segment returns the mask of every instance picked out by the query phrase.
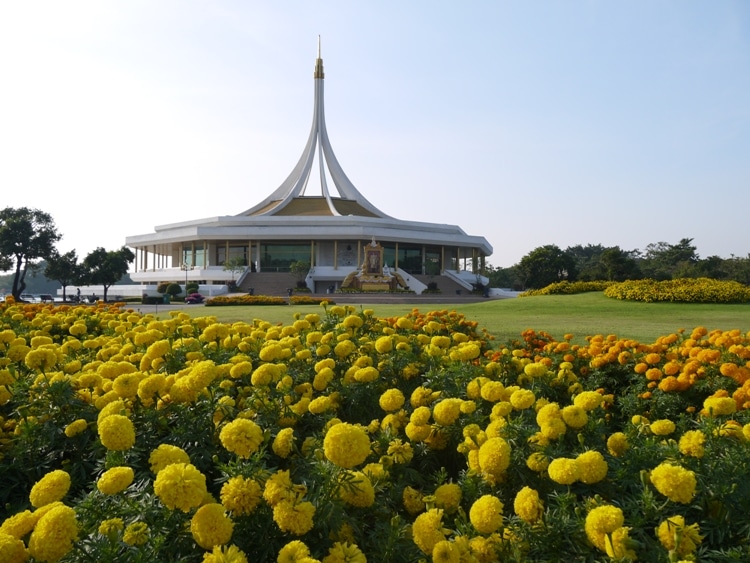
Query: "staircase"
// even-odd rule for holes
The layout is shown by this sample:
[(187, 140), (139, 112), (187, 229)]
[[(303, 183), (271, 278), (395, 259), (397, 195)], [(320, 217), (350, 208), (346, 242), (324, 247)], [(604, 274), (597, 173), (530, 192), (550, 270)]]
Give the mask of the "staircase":
[(245, 277), (238, 289), (244, 293), (251, 293), (251, 288), (254, 295), (280, 296), (288, 296), (287, 289), (296, 287), (298, 279), (298, 275), (287, 272), (250, 272)]
[(427, 286), (430, 282), (435, 282), (439, 291), (444, 295), (456, 295), (458, 290), (462, 295), (470, 295), (471, 292), (447, 276), (439, 275), (429, 276), (431, 275), (415, 275), (413, 276), (419, 280)]

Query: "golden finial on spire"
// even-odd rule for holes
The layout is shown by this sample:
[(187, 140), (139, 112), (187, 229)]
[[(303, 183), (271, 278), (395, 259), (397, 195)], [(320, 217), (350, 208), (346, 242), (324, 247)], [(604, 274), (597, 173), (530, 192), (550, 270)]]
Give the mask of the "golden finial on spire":
[(315, 71), (314, 74), (314, 78), (319, 79), (317, 78), (323, 79), (324, 77), (323, 64), (321, 56), (321, 40), (319, 34), (318, 39), (318, 53), (316, 61)]

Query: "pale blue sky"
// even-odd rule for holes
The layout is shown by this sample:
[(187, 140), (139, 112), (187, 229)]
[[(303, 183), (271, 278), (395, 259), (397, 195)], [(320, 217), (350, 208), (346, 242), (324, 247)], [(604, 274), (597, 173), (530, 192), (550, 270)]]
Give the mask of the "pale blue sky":
[(493, 2), (367, 1), (115, 1), (0, 2), (0, 183), (3, 207), (35, 207), (51, 213), (64, 236), (60, 250), (76, 249), (81, 257), (99, 245), (115, 250), (130, 236), (152, 232), (155, 225), (239, 213), (263, 199), (283, 181), (301, 154), (311, 125), (314, 63), (320, 34), (326, 77), (326, 118), (332, 147), (349, 178), (375, 206), (398, 218), (460, 225), (468, 234), (485, 236), (495, 249), (490, 264), (509, 267), (537, 246), (593, 244), (643, 250), (649, 243), (693, 238), (700, 256), (747, 256), (750, 250), (747, 227), (750, 210), (750, 1), (497, 1)]

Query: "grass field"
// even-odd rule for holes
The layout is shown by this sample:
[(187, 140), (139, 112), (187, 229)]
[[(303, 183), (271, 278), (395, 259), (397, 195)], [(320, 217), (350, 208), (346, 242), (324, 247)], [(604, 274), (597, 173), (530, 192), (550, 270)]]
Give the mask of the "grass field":
[[(575, 335), (574, 342), (583, 343), (587, 336), (611, 334), (644, 342), (652, 342), (658, 337), (684, 329), (689, 331), (698, 326), (714, 329), (750, 331), (750, 304), (703, 304), (626, 302), (609, 298), (598, 292), (571, 295), (538, 296), (453, 305), (419, 303), (421, 313), (445, 309), (456, 310), (486, 329), (500, 342), (517, 339), (524, 330), (546, 331), (559, 340), (567, 333)], [(194, 307), (182, 309), (194, 316), (214, 316), (221, 322), (249, 321), (259, 319), (270, 322), (288, 324), (294, 320), (294, 313), (321, 313), (321, 306), (266, 306)], [(413, 306), (408, 304), (373, 304), (361, 303), (356, 309), (373, 309), (378, 317), (400, 316), (412, 310)]]

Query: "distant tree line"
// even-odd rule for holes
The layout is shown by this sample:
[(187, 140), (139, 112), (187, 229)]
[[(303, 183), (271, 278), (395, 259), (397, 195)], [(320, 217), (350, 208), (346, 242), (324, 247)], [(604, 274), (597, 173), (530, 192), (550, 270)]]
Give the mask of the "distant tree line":
[(8, 207), (0, 211), (0, 271), (12, 271), (12, 295), (16, 300), (25, 292), (27, 275), (36, 273), (44, 263), (44, 275), (49, 279), (59, 282), (63, 288), (63, 298), (66, 298), (65, 287), (69, 285), (102, 285), (104, 289), (103, 298), (106, 302), (108, 289), (127, 274), (129, 266), (135, 259), (134, 253), (125, 246), (118, 249), (109, 251), (101, 247), (96, 248), (80, 261), (75, 250), (60, 254), (55, 245), (63, 237), (58, 231), (52, 218), (48, 213), (36, 209)]
[(658, 280), (705, 277), (722, 280), (731, 280), (750, 285), (750, 256), (723, 258), (716, 256), (700, 258), (691, 238), (683, 238), (676, 245), (663, 242), (651, 243), (643, 250), (622, 250), (619, 246), (607, 247), (600, 245), (572, 246), (563, 250), (553, 244), (536, 248), (523, 257), (518, 264), (508, 268), (487, 267), (484, 273), (490, 280), (491, 287), (505, 287), (519, 290), (538, 289), (559, 281), (593, 281), (597, 280), (616, 281), (648, 278)]

